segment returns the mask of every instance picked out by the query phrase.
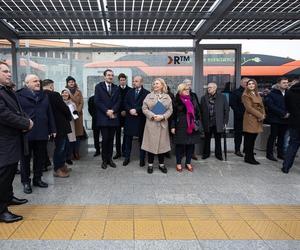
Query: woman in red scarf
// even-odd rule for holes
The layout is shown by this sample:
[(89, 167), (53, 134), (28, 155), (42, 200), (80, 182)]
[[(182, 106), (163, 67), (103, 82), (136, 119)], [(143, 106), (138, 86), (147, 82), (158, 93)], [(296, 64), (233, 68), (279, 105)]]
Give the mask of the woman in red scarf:
[(173, 119), (171, 132), (174, 134), (174, 140), (173, 140), (176, 145), (176, 159), (177, 163), (176, 168), (180, 173), (183, 169), (181, 163), (184, 152), (186, 157), (185, 164), (185, 168), (192, 172), (193, 168), (191, 164), (191, 160), (194, 149), (194, 145), (200, 142), (200, 137), (199, 124), (197, 124), (200, 120), (200, 110), (195, 97), (190, 94), (190, 89), (188, 85), (183, 83), (178, 86), (178, 91), (176, 95), (174, 108), (173, 115)]

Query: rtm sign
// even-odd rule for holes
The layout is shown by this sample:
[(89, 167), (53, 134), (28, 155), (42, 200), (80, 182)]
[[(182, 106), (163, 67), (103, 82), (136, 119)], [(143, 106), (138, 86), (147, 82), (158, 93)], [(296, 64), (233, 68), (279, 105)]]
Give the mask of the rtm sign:
[(190, 56), (172, 56), (174, 57), (168, 56), (168, 64), (172, 64), (176, 65), (177, 64), (179, 65), (183, 63), (186, 64), (191, 62), (191, 60)]

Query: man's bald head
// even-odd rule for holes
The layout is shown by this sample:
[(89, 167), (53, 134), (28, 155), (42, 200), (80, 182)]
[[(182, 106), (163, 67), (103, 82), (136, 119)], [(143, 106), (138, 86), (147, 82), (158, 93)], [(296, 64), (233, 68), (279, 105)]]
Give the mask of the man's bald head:
[(39, 91), (40, 89), (40, 80), (38, 76), (33, 74), (28, 74), (25, 78), (25, 85), (30, 89), (34, 91)]

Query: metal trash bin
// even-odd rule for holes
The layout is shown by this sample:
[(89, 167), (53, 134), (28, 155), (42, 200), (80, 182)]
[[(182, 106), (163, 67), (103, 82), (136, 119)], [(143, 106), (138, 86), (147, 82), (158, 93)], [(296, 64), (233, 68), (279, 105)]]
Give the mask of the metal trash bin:
[(267, 145), (267, 141), (270, 134), (270, 125), (268, 124), (263, 124), (263, 132), (258, 134), (257, 139), (256, 139), (254, 148), (257, 150), (264, 151), (266, 151)]

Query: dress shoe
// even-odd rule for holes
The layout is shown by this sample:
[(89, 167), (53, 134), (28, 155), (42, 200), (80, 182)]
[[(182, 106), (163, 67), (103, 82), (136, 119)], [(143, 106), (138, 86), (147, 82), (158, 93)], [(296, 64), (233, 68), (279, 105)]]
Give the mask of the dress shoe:
[(186, 164), (185, 167), (188, 171), (193, 172), (193, 168), (191, 164)]
[(223, 157), (221, 156), (215, 156), (218, 160), (223, 161)]
[(108, 166), (109, 164), (112, 168), (116, 168), (117, 167), (115, 163), (111, 160), (108, 162)]
[(103, 161), (101, 165), (102, 169), (107, 169), (107, 162), (105, 162)]
[(10, 206), (11, 205), (21, 205), (26, 203), (29, 201), (26, 199), (19, 199), (13, 196), (13, 198), (11, 200), (8, 205)]
[(148, 174), (152, 174), (153, 172), (153, 165), (148, 165), (148, 166), (147, 170)]
[(19, 221), (23, 219), (23, 217), (18, 215), (16, 215), (14, 214), (9, 211), (6, 211), (1, 214), (0, 215), (0, 222), (11, 223)]
[(202, 158), (203, 160), (209, 158), (209, 156), (207, 155), (203, 155)]
[(48, 186), (48, 184), (47, 183), (42, 181), (43, 180), (33, 180), (33, 186), (35, 186), (43, 188), (47, 188)]
[(67, 162), (66, 163), (70, 165), (73, 165), (73, 161), (69, 159), (65, 161)]
[(93, 156), (94, 157), (99, 156), (100, 155), (100, 151), (96, 151)]
[(29, 183), (24, 183), (23, 186), (23, 192), (27, 194), (31, 194), (32, 192), (31, 184)]
[(286, 169), (282, 167), (281, 170), (283, 173), (288, 174), (289, 172), (289, 170), (286, 170)]
[(52, 164), (50, 160), (48, 159), (47, 158), (45, 165), (47, 167), (51, 166)]
[(139, 166), (142, 167), (146, 166), (145, 165), (145, 160), (140, 160)]
[(257, 165), (260, 164), (260, 163), (253, 159), (244, 159), (245, 162), (253, 165)]
[(115, 156), (113, 156), (113, 159), (117, 159), (121, 157), (121, 154), (117, 154), (119, 153), (115, 154)]
[(64, 165), (64, 166), (60, 168), (63, 172), (68, 173), (72, 171), (72, 168), (70, 168), (66, 165)]
[(194, 160), (198, 160), (198, 158), (195, 153), (194, 155), (193, 153), (192, 158)]
[(123, 166), (127, 166), (129, 164), (130, 160), (130, 158), (129, 160), (128, 158), (124, 160), (123, 165)]
[(236, 155), (240, 157), (244, 157), (244, 156), (240, 151), (236, 151), (235, 154)]
[(160, 165), (159, 168), (162, 173), (167, 173), (167, 169), (165, 165)]
[(176, 167), (176, 171), (181, 172), (183, 171), (181, 164), (177, 164)]
[(61, 178), (65, 178), (69, 177), (69, 173), (65, 172), (60, 169), (59, 169), (53, 173), (53, 176), (56, 177)]
[(272, 161), (279, 161), (272, 155), (267, 155), (266, 158)]

